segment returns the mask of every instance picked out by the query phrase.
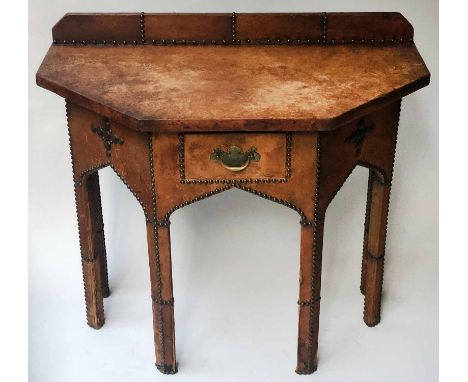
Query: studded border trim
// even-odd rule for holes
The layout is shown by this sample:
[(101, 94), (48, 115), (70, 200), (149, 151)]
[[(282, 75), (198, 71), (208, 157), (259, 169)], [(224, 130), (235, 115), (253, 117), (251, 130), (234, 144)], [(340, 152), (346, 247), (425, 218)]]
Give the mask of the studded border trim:
[(373, 255), (372, 253), (368, 251), (366, 255), (367, 260), (374, 261), (383, 260), (384, 256), (384, 254), (381, 254), (377, 256)]
[(154, 297), (156, 298), (152, 298), (152, 300), (155, 304), (162, 305), (168, 305), (173, 306), (174, 304), (174, 298), (172, 298), (168, 300), (162, 299), (158, 297)]
[(233, 181), (228, 185), (202, 194), (192, 199), (183, 202), (174, 206), (165, 214), (163, 219), (157, 222), (158, 227), (168, 227), (170, 224), (170, 217), (173, 212), (181, 208), (199, 201), (211, 196), (228, 190), (232, 188), (237, 188), (244, 191), (248, 192), (279, 204), (283, 205), (294, 210), (299, 214), (301, 218), (300, 223), (303, 226), (311, 226), (314, 224), (313, 220), (308, 220), (303, 210), (294, 204), (286, 200), (271, 196), (263, 192), (255, 190), (234, 181)]
[[(317, 251), (319, 235), (323, 236), (323, 232), (317, 235), (320, 228), (323, 231), (323, 219), (319, 217), (320, 188), (321, 162), (321, 133), (317, 133), (317, 151), (316, 178), (314, 197), (314, 215), (312, 223), (313, 229), (312, 252), (312, 266), (310, 287), (310, 293), (311, 299), (314, 303), (303, 305), (309, 307), (309, 308), (308, 349), (314, 349), (315, 333), (319, 329), (315, 327), (317, 324), (316, 320), (314, 319), (317, 314), (317, 306), (320, 300), (320, 296), (317, 293), (318, 285), (317, 287), (318, 278), (321, 274), (317, 272), (317, 266), (321, 258), (321, 251)], [(308, 358), (307, 370), (312, 372), (314, 370), (312, 353)]]
[(140, 15), (140, 26), (139, 24), (140, 30), (141, 42), (143, 45), (146, 41), (146, 35), (145, 20), (145, 16), (144, 12), (141, 12)]
[[(400, 98), (399, 102), (398, 119), (396, 127), (395, 140), (393, 149), (393, 153), (391, 169), (386, 183), (385, 184), (389, 189), (389, 193), (388, 197), (387, 208), (385, 214), (385, 225), (384, 238), (383, 249), (382, 253), (373, 259), (369, 257), (369, 253), (367, 253), (367, 260), (382, 260), (382, 273), (380, 289), (381, 293), (383, 288), (384, 269), (385, 261), (384, 262), (387, 235), (389, 210), (391, 193), (391, 187), (392, 183), (395, 160), (399, 126), (401, 114), (401, 107), (402, 101)], [(380, 316), (381, 308), (381, 301), (382, 299), (380, 294), (378, 311)], [(364, 302), (364, 306), (363, 317), (365, 315), (367, 300), (365, 297)], [(380, 317), (379, 319), (374, 326), (380, 321)]]
[(110, 167), (121, 180), (127, 188), (134, 196), (142, 207), (146, 222), (150, 222), (151, 220), (149, 212), (141, 199), (134, 189), (129, 185), (122, 175), (111, 162), (107, 161), (98, 165), (90, 167), (80, 173), (75, 183), (76, 186), (82, 186), (84, 178), (94, 172), (107, 167)]
[[(153, 223), (152, 228), (154, 251), (156, 263), (156, 273), (157, 295), (152, 297), (153, 302), (158, 306), (157, 310), (156, 319), (158, 327), (160, 352), (162, 360), (165, 360), (164, 332), (163, 317), (163, 304), (155, 302), (158, 301), (163, 301), (162, 292), (162, 274), (159, 247), (159, 240), (158, 225)], [(156, 196), (155, 173), (154, 168), (152, 134), (148, 132), (148, 145), (150, 170), (151, 186), (152, 213), (155, 221), (157, 215)]]
[(322, 44), (326, 44), (328, 40), (328, 18), (326, 13), (323, 13), (321, 22), (322, 24)]
[(310, 300), (298, 300), (298, 305), (303, 306), (310, 306), (320, 301), (322, 297), (318, 296)]
[(232, 12), (231, 18), (232, 28), (232, 41), (237, 41), (237, 16), (235, 12)]
[(375, 38), (369, 39), (359, 38), (355, 38), (335, 40), (334, 39), (328, 40), (328, 16), (326, 12), (321, 15), (322, 36), (318, 39), (307, 39), (301, 38), (297, 39), (281, 38), (248, 39), (250, 38), (240, 39), (237, 38), (237, 14), (232, 11), (231, 18), (231, 39), (215, 39), (209, 40), (201, 39), (158, 39), (146, 40), (145, 13), (141, 11), (139, 21), (140, 41), (128, 39), (119, 41), (115, 40), (101, 40), (97, 39), (83, 40), (70, 39), (66, 40), (53, 40), (53, 44), (82, 46), (91, 45), (124, 46), (139, 45), (162, 45), (166, 46), (181, 45), (275, 45), (340, 45), (350, 44), (353, 45), (357, 44), (364, 45), (390, 45), (408, 42), (413, 42), (413, 38), (394, 37), (390, 38)]
[(231, 184), (254, 183), (286, 183), (292, 175), (292, 133), (285, 133), (286, 141), (285, 163), (286, 171), (285, 177), (279, 178), (255, 178), (233, 179), (186, 179), (185, 168), (185, 139), (184, 141), (185, 134), (179, 132), (178, 137), (179, 141), (178, 148), (178, 160), (180, 183), (183, 184)]
[(143, 42), (135, 40), (124, 40), (120, 41), (114, 40), (110, 41), (106, 40), (80, 40), (53, 40), (53, 45), (66, 45), (81, 46), (96, 45), (112, 47), (113, 46), (130, 46), (143, 45), (166, 46), (207, 46), (211, 45), (224, 46), (263, 46), (286, 45), (313, 46), (338, 45), (353, 45), (388, 46), (413, 42), (413, 38), (369, 39), (352, 39), (330, 40), (324, 41), (322, 37), (316, 40), (306, 39), (289, 39), (285, 38), (277, 39), (270, 38), (266, 39), (236, 39), (235, 41), (223, 39), (221, 40), (185, 40), (165, 39), (155, 40), (157, 39), (147, 40)]

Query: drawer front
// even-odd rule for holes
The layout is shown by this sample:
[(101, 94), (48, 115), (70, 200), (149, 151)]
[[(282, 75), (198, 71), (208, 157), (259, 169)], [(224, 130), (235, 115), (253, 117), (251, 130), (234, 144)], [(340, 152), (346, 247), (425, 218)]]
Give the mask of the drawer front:
[(291, 176), (291, 135), (283, 133), (234, 133), (212, 134), (184, 134), (179, 136), (179, 166), (181, 181), (187, 183), (214, 182), (225, 183), (233, 180), (244, 182), (285, 182)]

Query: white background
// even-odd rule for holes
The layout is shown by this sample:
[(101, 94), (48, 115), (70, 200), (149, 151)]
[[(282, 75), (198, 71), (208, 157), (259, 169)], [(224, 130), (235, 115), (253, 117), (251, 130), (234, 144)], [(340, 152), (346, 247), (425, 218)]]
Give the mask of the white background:
[[(31, 381), (115, 381), (169, 379), (176, 381), (283, 381), (310, 378), (319, 381), (359, 380), (364, 381), (436, 381), (438, 369), (438, 227), (438, 14), (436, 1), (354, 1), (352, 7), (344, 1), (311, 2), (301, 1), (280, 2), (258, 1), (254, 6), (239, 0), (235, 5), (212, 1), (161, 2), (135, 1), (130, 4), (103, 1), (98, 5), (91, 1), (66, 1), (30, 2), (29, 80), (29, 204), (29, 366)], [(109, 168), (100, 172), (112, 297), (105, 300), (106, 324), (99, 332), (86, 326), (70, 161), (63, 99), (34, 85), (34, 75), (51, 41), (51, 27), (65, 13), (72, 11), (218, 12), (277, 11), (398, 11), (403, 13), (415, 27), (415, 41), (432, 74), (432, 85), (403, 100), (388, 230), (382, 321), (376, 328), (367, 328), (362, 321), (362, 296), (358, 293), (367, 174), (366, 169), (356, 169), (329, 208), (325, 228), (321, 323), (319, 343), (319, 370), (309, 378), (294, 375), (296, 353), (299, 231), (298, 216), (291, 210), (240, 191), (230, 191), (174, 212), (171, 227), (176, 320), (177, 352), (180, 372), (174, 376), (163, 376), (154, 368), (151, 312), (144, 218), (138, 203)]]

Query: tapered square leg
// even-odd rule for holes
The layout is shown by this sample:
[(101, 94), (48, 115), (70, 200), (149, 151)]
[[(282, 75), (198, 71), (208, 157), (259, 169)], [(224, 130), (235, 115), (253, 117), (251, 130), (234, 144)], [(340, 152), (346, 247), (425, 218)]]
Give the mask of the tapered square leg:
[(153, 314), (154, 338), (155, 343), (156, 365), (159, 371), (165, 374), (173, 374), (177, 372), (177, 367), (175, 349), (174, 298), (173, 300), (172, 272), (170, 246), (170, 234), (169, 227), (158, 227), (157, 224), (147, 223), (148, 246)]
[(103, 296), (108, 294), (106, 261), (105, 254), (105, 246), (100, 201), (99, 180), (97, 171), (85, 177), (80, 184), (75, 184), (75, 192), (81, 253), (85, 294), (87, 321), (88, 325), (96, 329), (101, 328), (105, 321), (103, 303)]
[(94, 234), (95, 250), (99, 259), (99, 261), (101, 276), (102, 294), (104, 298), (109, 297), (110, 293), (108, 278), (107, 259), (105, 241), (101, 199), (98, 171), (91, 175), (88, 182), (90, 202), (92, 206), (93, 217), (95, 230)]
[(367, 258), (368, 248), (367, 250), (370, 212), (372, 200), (371, 195), (372, 197), (372, 188), (373, 174), (373, 170), (369, 169), (368, 184), (367, 192), (366, 211), (364, 227), (364, 233), (363, 248), (361, 270), (361, 275), (360, 290), (362, 294), (365, 294), (365, 286), (366, 274)]
[(365, 299), (364, 310), (364, 321), (369, 326), (376, 326), (380, 321), (381, 301), (384, 266), (385, 245), (386, 237), (388, 212), (391, 184), (384, 182), (371, 170), (369, 186), (370, 188), (370, 203), (368, 215), (368, 226), (365, 247), (363, 274)]
[(302, 226), (301, 231), (300, 275), (299, 306), (299, 324), (298, 343), (297, 364), (296, 373), (301, 374), (309, 374), (313, 372), (317, 369), (318, 334), (319, 330), (320, 297), (321, 281), (322, 255), (323, 227), (323, 220), (311, 226)]

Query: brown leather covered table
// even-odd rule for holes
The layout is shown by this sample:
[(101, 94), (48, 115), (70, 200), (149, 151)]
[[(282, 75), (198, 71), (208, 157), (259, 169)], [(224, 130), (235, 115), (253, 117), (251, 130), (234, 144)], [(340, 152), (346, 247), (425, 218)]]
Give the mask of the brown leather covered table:
[(413, 42), (413, 27), (399, 13), (227, 14), (67, 14), (53, 27), (53, 42), (37, 74), (37, 84), (66, 98), (88, 323), (92, 328), (100, 328), (104, 323), (103, 298), (109, 296), (98, 170), (110, 165), (141, 204), (146, 217), (157, 368), (164, 373), (177, 372), (169, 229), (171, 213), (181, 207), (234, 187), (244, 190), (294, 209), (299, 214), (301, 227), (298, 356), (296, 373), (307, 374), (316, 371), (323, 231), (326, 208), (356, 165), (370, 168), (362, 264), (361, 290), (365, 297), (364, 320), (369, 327), (379, 322), (388, 209), (401, 99), (429, 83), (429, 73)]

